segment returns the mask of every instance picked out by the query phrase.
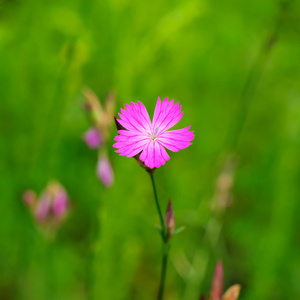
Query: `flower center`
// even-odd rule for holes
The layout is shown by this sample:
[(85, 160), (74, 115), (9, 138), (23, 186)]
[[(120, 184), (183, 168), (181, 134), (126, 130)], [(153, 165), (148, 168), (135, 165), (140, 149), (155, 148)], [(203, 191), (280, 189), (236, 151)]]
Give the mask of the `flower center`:
[(157, 135), (151, 134), (150, 137), (151, 140), (154, 141), (155, 141), (157, 137), (155, 136)]
[(159, 127), (156, 127), (154, 131), (150, 133), (150, 138), (153, 142), (154, 141), (157, 139), (157, 133), (159, 129)]

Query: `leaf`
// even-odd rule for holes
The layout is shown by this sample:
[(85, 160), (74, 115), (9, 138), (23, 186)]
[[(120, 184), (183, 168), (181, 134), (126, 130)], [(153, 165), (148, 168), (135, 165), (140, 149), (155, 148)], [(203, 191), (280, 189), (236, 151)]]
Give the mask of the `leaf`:
[(155, 227), (161, 236), (164, 242), (165, 238), (162, 231), (160, 227), (156, 225)]
[(173, 235), (175, 235), (183, 231), (184, 229), (185, 231), (185, 226), (182, 226), (174, 230)]

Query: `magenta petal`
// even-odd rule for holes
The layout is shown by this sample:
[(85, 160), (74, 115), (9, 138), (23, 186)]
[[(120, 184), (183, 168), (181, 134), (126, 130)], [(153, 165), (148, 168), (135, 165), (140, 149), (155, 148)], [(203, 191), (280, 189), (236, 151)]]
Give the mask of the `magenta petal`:
[(161, 101), (159, 96), (158, 98), (155, 109), (154, 113), (153, 120), (152, 124), (156, 124), (157, 122), (157, 120), (161, 112), (161, 105), (162, 107)]
[(118, 148), (119, 149), (115, 152), (122, 154), (120, 155), (126, 155), (127, 157), (131, 157), (136, 155), (143, 150), (145, 146), (148, 142), (150, 138), (146, 135), (141, 133), (142, 132), (124, 130), (120, 130), (118, 131), (119, 135), (114, 138), (118, 142), (113, 145), (114, 148)]
[(194, 137), (193, 131), (188, 131), (190, 127), (190, 126), (187, 127), (182, 129), (170, 131), (166, 131), (159, 135), (159, 136), (158, 140), (161, 145), (174, 152), (176, 152), (187, 147), (191, 145), (191, 141), (195, 138)]
[[(132, 144), (128, 144), (124, 146), (123, 145), (119, 146), (119, 148), (116, 152), (123, 156), (132, 157), (136, 155), (142, 151), (145, 147), (149, 141), (150, 140), (143, 140)], [(114, 145), (118, 145), (118, 143), (117, 143)]]
[(139, 158), (142, 162), (143, 161), (149, 168), (149, 164), (148, 166), (145, 161), (146, 161), (148, 154), (148, 149), (150, 143), (151, 143), (150, 139), (147, 144), (145, 146)]
[(155, 162), (155, 166), (156, 168), (160, 167), (160, 166), (165, 164), (166, 161), (170, 159), (170, 158), (164, 147), (162, 146), (157, 142), (155, 142), (155, 148), (156, 154), (155, 152), (156, 157)]
[(172, 127), (179, 122), (182, 117), (183, 113), (181, 113), (181, 106), (179, 106), (179, 102), (177, 102), (174, 106), (174, 100), (168, 101), (168, 98), (165, 98), (163, 102), (161, 104), (160, 99), (158, 99), (155, 110), (152, 125), (152, 130), (158, 133), (159, 134), (164, 131), (167, 130)]
[(152, 169), (155, 168), (153, 167), (158, 168), (162, 165), (164, 165), (167, 160), (169, 160), (169, 156), (164, 148), (156, 141), (150, 141), (144, 149), (141, 155), (140, 156), (140, 160), (144, 162), (146, 166)]
[(129, 130), (133, 130), (143, 132), (150, 130), (151, 125), (151, 121), (147, 111), (144, 105), (139, 101), (137, 105), (137, 103), (130, 102), (132, 103), (130, 105), (126, 104), (126, 109), (121, 109), (121, 114), (118, 116), (122, 119), (117, 121), (125, 128)]

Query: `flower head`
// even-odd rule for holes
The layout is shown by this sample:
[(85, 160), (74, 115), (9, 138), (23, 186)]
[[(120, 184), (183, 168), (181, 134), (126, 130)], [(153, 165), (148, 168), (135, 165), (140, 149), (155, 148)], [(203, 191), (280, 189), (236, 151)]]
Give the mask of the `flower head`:
[(168, 97), (162, 101), (158, 98), (152, 122), (145, 107), (140, 101), (126, 105), (126, 109), (121, 109), (121, 113), (119, 113), (120, 120), (116, 119), (125, 130), (118, 130), (119, 135), (115, 137), (116, 143), (112, 146), (117, 148), (116, 152), (128, 157), (132, 157), (140, 154), (139, 158), (149, 169), (157, 168), (164, 164), (170, 157), (164, 148), (176, 152), (189, 146), (194, 138), (193, 131), (189, 131), (190, 126), (177, 130), (168, 130), (180, 121), (182, 117), (181, 107), (178, 102), (174, 105), (174, 100), (168, 101)]

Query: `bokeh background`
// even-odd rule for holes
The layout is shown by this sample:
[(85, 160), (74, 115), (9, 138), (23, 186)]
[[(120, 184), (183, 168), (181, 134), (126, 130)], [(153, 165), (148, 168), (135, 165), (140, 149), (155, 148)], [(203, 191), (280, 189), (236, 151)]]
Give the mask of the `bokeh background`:
[[(7, 300), (155, 299), (160, 271), (161, 240), (154, 226), (158, 221), (149, 176), (133, 159), (118, 156), (111, 147), (116, 130), (112, 131), (108, 149), (116, 180), (111, 188), (105, 189), (95, 175), (97, 152), (89, 150), (81, 136), (90, 126), (83, 109), (82, 87), (89, 86), (103, 101), (110, 90), (116, 92), (117, 110), (125, 103), (141, 100), (152, 115), (158, 96), (173, 98), (183, 106), (184, 116), (177, 128), (191, 125), (196, 135), (193, 145), (177, 153), (170, 153), (171, 159), (155, 173), (161, 205), (165, 209), (168, 199), (172, 197), (177, 226), (186, 225), (186, 230), (174, 237), (170, 256), (165, 299), (198, 299), (201, 292), (208, 293), (215, 264), (220, 259), (224, 263), (226, 287), (234, 283), (242, 284), (241, 299), (300, 299), (300, 238), (299, 234), (300, 178), (300, 1), (253, 0), (249, 1), (227, 0), (154, 1), (96, 0), (31, 1), (5, 0), (0, 5), (0, 213), (0, 299)], [(22, 200), (22, 194), (28, 187), (40, 193), (50, 179), (57, 179), (66, 187), (72, 204), (70, 214), (58, 231), (55, 239), (47, 239)]]

